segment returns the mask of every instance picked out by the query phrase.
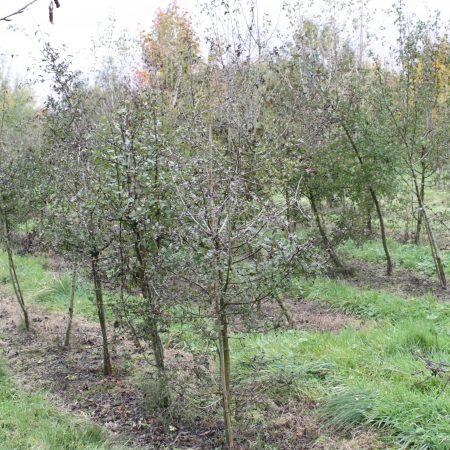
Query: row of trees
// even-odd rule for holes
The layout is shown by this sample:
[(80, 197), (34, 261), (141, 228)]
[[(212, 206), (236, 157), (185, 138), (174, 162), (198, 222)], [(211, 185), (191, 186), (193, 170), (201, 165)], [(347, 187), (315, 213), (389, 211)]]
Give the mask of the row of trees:
[[(47, 243), (73, 266), (73, 281), (81, 270), (92, 280), (103, 345), (103, 372), (109, 376), (112, 370), (103, 286), (115, 294), (114, 313), (139, 346), (152, 349), (160, 407), (167, 408), (173, 400), (170, 375), (166, 367), (163, 342), (167, 328), (191, 320), (193, 329), (216, 341), (227, 448), (234, 448), (230, 329), (236, 316), (251, 326), (263, 301), (276, 301), (290, 320), (281, 298), (293, 273), (310, 273), (330, 264), (343, 273), (347, 268), (335, 248), (340, 240), (371, 232), (373, 215), (378, 221), (388, 275), (393, 271), (384, 206), (406, 188), (415, 196), (416, 244), (424, 226), (442, 288), (447, 284), (426, 203), (426, 184), (445, 169), (447, 108), (448, 43), (436, 23), (410, 23), (398, 8), (399, 40), (392, 54), (391, 65), (361, 59), (350, 38), (341, 31), (339, 23), (331, 17), (297, 22), (294, 35), (275, 47), (271, 44), (269, 31), (259, 26), (254, 3), (250, 7), (250, 22), (243, 27), (230, 4), (212, 5), (207, 9), (212, 25), (208, 39), (208, 58), (201, 57), (201, 45), (187, 16), (174, 5), (157, 14), (151, 32), (141, 35), (142, 64), (130, 70), (111, 60), (105, 60), (94, 85), (89, 85), (62, 54), (47, 44), (43, 49), (46, 73), (53, 79), (52, 92), (44, 108), (36, 108), (26, 90), (2, 84), (0, 127), (0, 210), (12, 282), (29, 330), (28, 313), (14, 266), (12, 235), (15, 226), (31, 218)], [(69, 348), (74, 288), (73, 284), (65, 346)], [(122, 40), (116, 47), (130, 52)], [(231, 30), (231, 39), (220, 28)]]

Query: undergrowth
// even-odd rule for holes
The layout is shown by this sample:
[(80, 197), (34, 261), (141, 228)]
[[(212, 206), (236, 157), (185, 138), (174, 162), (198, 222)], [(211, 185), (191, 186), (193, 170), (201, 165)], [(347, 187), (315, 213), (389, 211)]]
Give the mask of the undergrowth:
[(428, 324), (408, 320), (394, 325), (385, 322), (381, 327), (358, 330), (347, 328), (336, 334), (328, 333), (293, 331), (276, 332), (233, 340), (234, 365), (239, 379), (252, 381), (262, 379), (266, 388), (264, 392), (265, 397), (274, 401), (284, 401), (289, 398), (312, 399), (320, 404), (316, 413), (327, 429), (334, 428), (340, 431), (348, 431), (357, 426), (366, 425), (382, 430), (387, 443), (397, 448), (446, 449), (450, 447), (450, 397), (447, 389), (444, 393), (445, 379), (437, 377), (427, 380), (428, 374), (423, 363), (415, 354), (425, 354), (430, 359), (448, 361), (450, 348), (448, 335), (437, 335), (436, 330)]
[[(67, 309), (71, 283), (71, 275), (68, 273), (57, 274), (49, 269), (47, 259), (42, 256), (23, 256), (15, 255), (14, 258), (17, 273), (26, 302), (37, 303), (46, 311), (56, 311), (65, 312)], [(78, 280), (76, 289), (74, 303), (75, 314), (94, 319), (97, 311), (95, 306), (93, 290), (89, 282)], [(0, 283), (5, 291), (12, 295), (13, 291), (9, 275), (7, 257), (5, 252), (0, 251)]]
[[(263, 334), (236, 334), (232, 336), (233, 374), (236, 391), (262, 385), (263, 399), (254, 398), (250, 407), (240, 412), (241, 416), (262, 417), (256, 408), (263, 408), (264, 402), (269, 400), (281, 404), (297, 400), (300, 404), (306, 400), (319, 406), (308, 414), (316, 415), (324, 430), (336, 430), (343, 433), (358, 427), (370, 427), (378, 429), (386, 443), (386, 448), (407, 448), (444, 450), (450, 448), (450, 404), (449, 387), (444, 391), (445, 379), (438, 376), (431, 377), (419, 355), (430, 360), (450, 363), (450, 308), (448, 303), (440, 302), (431, 295), (405, 299), (393, 293), (357, 288), (344, 281), (318, 278), (314, 279), (295, 279), (292, 284), (290, 295), (298, 297), (359, 316), (366, 324), (360, 329), (346, 328), (337, 333), (313, 332), (280, 329)], [(27, 397), (28, 404), (22, 408), (23, 395), (2, 378), (0, 408), (7, 408), (0, 418), (0, 437), (6, 437), (1, 442), (13, 442), (0, 449), (23, 448), (104, 448), (100, 436), (93, 431), (79, 435), (76, 427), (63, 416), (56, 415), (46, 406), (44, 415), (42, 406), (46, 400), (40, 393)], [(43, 258), (17, 257), (18, 273), (28, 299), (53, 310), (65, 310), (70, 287), (70, 275), (64, 274), (59, 276), (48, 269)], [(192, 325), (181, 327), (173, 327), (166, 338), (182, 348), (214, 354), (206, 337), (211, 330), (204, 330), (205, 337)], [(88, 284), (79, 283), (77, 291), (78, 313), (82, 311), (88, 316), (92, 315), (91, 291)], [(24, 428), (31, 414), (44, 421), (43, 426), (28, 436)], [(4, 254), (0, 254), (0, 281), (5, 284), (9, 279)], [(58, 439), (66, 439), (75, 443), (64, 447)], [(34, 443), (46, 438), (50, 444), (46, 446)], [(84, 446), (77, 447), (77, 438), (86, 440)]]
[[(412, 269), (416, 271), (430, 276), (435, 275), (435, 267), (429, 246), (424, 245), (402, 244), (392, 239), (388, 239), (388, 245), (394, 264), (407, 269)], [(370, 240), (360, 244), (352, 240), (348, 240), (339, 247), (340, 252), (352, 257), (366, 260), (375, 263), (383, 263), (385, 260), (385, 254), (380, 240)], [(445, 273), (450, 277), (450, 250), (441, 250), (441, 256), (443, 261)]]
[(110, 445), (100, 427), (82, 420), (76, 421), (67, 414), (55, 410), (47, 400), (44, 393), (38, 392), (25, 392), (13, 385), (4, 370), (0, 366), (0, 450), (30, 450), (34, 449), (59, 450), (63, 449), (78, 450), (103, 450), (117, 448)]

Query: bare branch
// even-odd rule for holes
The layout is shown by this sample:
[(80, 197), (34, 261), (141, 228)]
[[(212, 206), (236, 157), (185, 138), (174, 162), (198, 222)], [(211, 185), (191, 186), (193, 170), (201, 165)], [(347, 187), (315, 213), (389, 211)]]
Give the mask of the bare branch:
[(4, 21), (9, 22), (13, 16), (20, 14), (24, 12), (33, 4), (37, 2), (37, 0), (32, 0), (32, 1), (22, 7), (16, 11), (7, 15), (3, 17), (0, 17), (0, 21)]

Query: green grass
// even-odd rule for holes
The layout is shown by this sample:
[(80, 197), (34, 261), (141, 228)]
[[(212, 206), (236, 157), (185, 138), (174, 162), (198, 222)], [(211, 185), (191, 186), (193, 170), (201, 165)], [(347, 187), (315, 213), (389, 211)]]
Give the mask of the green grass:
[[(413, 269), (421, 273), (428, 275), (435, 275), (435, 268), (429, 246), (424, 245), (402, 244), (389, 238), (388, 244), (394, 264), (407, 269)], [(377, 240), (373, 240), (367, 241), (360, 245), (350, 239), (340, 246), (339, 250), (347, 255), (376, 263), (383, 263), (385, 259), (384, 253), (381, 241)], [(440, 252), (443, 260), (445, 273), (450, 276), (450, 250), (444, 250)]]
[[(297, 279), (292, 282), (291, 294), (353, 314), (367, 320), (365, 329), (346, 328), (337, 333), (290, 331), (282, 330), (261, 334), (235, 334), (231, 340), (232, 346), (233, 381), (238, 386), (259, 384), (264, 387), (264, 394), (278, 403), (284, 403), (293, 399), (311, 399), (319, 405), (315, 413), (323, 426), (329, 429), (345, 430), (363, 426), (378, 428), (387, 448), (450, 449), (450, 389), (443, 391), (445, 380), (438, 377), (427, 379), (428, 373), (418, 354), (435, 361), (450, 362), (450, 304), (439, 301), (431, 295), (405, 299), (393, 293), (357, 288), (343, 280), (317, 279)], [(66, 274), (59, 276), (49, 271), (43, 258), (18, 258), (18, 270), (26, 294), (30, 299), (52, 309), (65, 309), (70, 287), (70, 276)], [(187, 349), (207, 350), (206, 341), (192, 324), (171, 328), (172, 339)], [(30, 420), (28, 410), (16, 405), (7, 408), (18, 412), (16, 417), (9, 419), (6, 426), (1, 425), (4, 416), (0, 414), (0, 434), (10, 432), (8, 425), (16, 431), (17, 439), (37, 439), (31, 435), (24, 437), (19, 429), (22, 421)], [(97, 443), (83, 447), (55, 444), (58, 434), (52, 435), (49, 429), (47, 444), (34, 444), (36, 448), (96, 448)], [(76, 439), (78, 427), (47, 411), (48, 420), (62, 421), (63, 427), (67, 427), (68, 439)], [(82, 302), (88, 304), (89, 286), (80, 284), (78, 295)], [(39, 393), (26, 398), (39, 404), (46, 399)], [(16, 446), (3, 448), (28, 448), (28, 441), (12, 441)], [(3, 389), (12, 390), (18, 401), (22, 401), (22, 394), (7, 384)], [(6, 275), (3, 263), (0, 267), (0, 281)], [(415, 248), (410, 257), (418, 259)], [(411, 246), (400, 250), (411, 253)], [(0, 253), (0, 264), (5, 256)], [(4, 402), (0, 400), (0, 412)]]
[(450, 403), (449, 388), (444, 392), (445, 379), (437, 377), (427, 378), (429, 372), (417, 355), (424, 355), (431, 360), (450, 363), (450, 304), (438, 302), (433, 296), (405, 299), (394, 294), (357, 288), (342, 281), (318, 279), (309, 281), (297, 280), (293, 283), (294, 294), (300, 295), (309, 301), (317, 302), (369, 319), (366, 329), (345, 328), (337, 334), (318, 332), (284, 331), (252, 336), (237, 336), (233, 341), (233, 366), (240, 382), (260, 381), (267, 387), (266, 394), (274, 400), (296, 397), (319, 401), (318, 417), (327, 427), (345, 430), (364, 425), (380, 429), (387, 446), (395, 448), (442, 449), (450, 448)]
[[(26, 302), (39, 304), (44, 310), (51, 311), (66, 311), (68, 306), (68, 302), (70, 291), (71, 279), (71, 275), (67, 273), (59, 274), (52, 272), (48, 267), (47, 258), (40, 256), (23, 256), (15, 255), (14, 258), (17, 273)], [(91, 286), (87, 283), (83, 281), (78, 281), (76, 290), (74, 304), (75, 313), (90, 318), (96, 317), (96, 309), (93, 298), (93, 294)], [(13, 289), (11, 284), (9, 275), (7, 257), (5, 252), (0, 251), (0, 284), (6, 292), (13, 295)]]
[(278, 401), (289, 398), (310, 398), (320, 401), (319, 416), (330, 427), (345, 429), (360, 425), (372, 426), (380, 429), (389, 444), (407, 448), (446, 449), (450, 447), (450, 398), (447, 392), (443, 394), (444, 381), (436, 378), (421, 384), (427, 377), (422, 362), (413, 356), (413, 351), (424, 352), (432, 359), (448, 361), (449, 353), (448, 336), (436, 338), (435, 332), (426, 325), (408, 321), (396, 325), (386, 324), (378, 328), (361, 330), (345, 329), (338, 334), (292, 331), (248, 337), (233, 341), (234, 368), (240, 379), (258, 380), (262, 378), (266, 387), (266, 395)]
[(65, 450), (97, 450), (113, 448), (108, 442), (100, 427), (82, 420), (76, 421), (67, 414), (54, 409), (43, 392), (26, 392), (16, 388), (0, 366), (0, 450)]
[(343, 281), (323, 278), (306, 280), (302, 279), (297, 279), (292, 282), (292, 293), (297, 296), (333, 307), (342, 311), (352, 313), (362, 318), (396, 321), (402, 320), (406, 318), (432, 322), (449, 322), (450, 304), (438, 301), (432, 294), (417, 298), (411, 297), (407, 299), (395, 294), (371, 289), (361, 289)]

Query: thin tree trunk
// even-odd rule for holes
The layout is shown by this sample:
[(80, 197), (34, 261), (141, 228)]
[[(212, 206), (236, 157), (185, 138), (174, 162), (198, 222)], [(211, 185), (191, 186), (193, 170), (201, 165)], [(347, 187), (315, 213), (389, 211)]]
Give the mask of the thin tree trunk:
[(228, 450), (234, 450), (234, 440), (232, 428), (231, 402), (230, 379), (230, 353), (228, 333), (228, 327), (226, 309), (222, 297), (219, 304), (220, 311), (218, 311), (219, 323), (219, 331), (218, 335), (219, 343), (220, 370), (222, 389), (223, 410), (225, 429), (225, 434)]
[(25, 328), (28, 332), (30, 329), (30, 324), (29, 320), (28, 311), (25, 304), (20, 284), (18, 279), (13, 256), (11, 247), (9, 222), (8, 217), (6, 213), (3, 214), (4, 235), (5, 243), (8, 259), (8, 264), (10, 276), (16, 298), (22, 311), (24, 319)]
[[(423, 217), (422, 210), (419, 204), (419, 210), (416, 225), (416, 230), (414, 240), (414, 242), (417, 246), (420, 242), (420, 237), (422, 226), (423, 221)], [(424, 163), (422, 163), (421, 178), (420, 183), (419, 194), (421, 199), (421, 203), (424, 204), (425, 192), (425, 170)]]
[[(213, 150), (212, 129), (210, 125), (209, 130), (209, 147), (210, 155), (208, 169), (208, 202), (210, 221), (211, 240), (213, 244), (215, 256), (214, 262), (212, 290), (209, 294), (215, 309), (218, 331), (220, 370), (222, 397), (222, 404), (224, 420), (225, 436), (228, 450), (234, 450), (234, 441), (232, 421), (230, 379), (231, 375), (230, 358), (230, 351), (228, 335), (227, 304), (224, 296), (227, 288), (228, 280), (224, 283), (221, 266), (220, 255), (221, 244), (218, 234), (216, 211), (214, 202), (215, 184), (213, 169), (212, 165), (213, 161)], [(228, 261), (228, 276), (231, 269), (231, 236), (229, 236)], [(228, 227), (231, 223), (231, 219), (228, 217)]]
[(158, 372), (159, 382), (161, 386), (161, 396), (160, 400), (163, 407), (168, 407), (170, 403), (170, 398), (168, 390), (168, 382), (165, 368), (164, 353), (164, 349), (159, 331), (157, 316), (158, 313), (154, 298), (152, 294), (150, 283), (146, 274), (144, 257), (140, 245), (141, 237), (136, 225), (132, 225), (134, 240), (134, 248), (139, 267), (138, 272), (138, 276), (141, 292), (148, 305), (149, 311), (148, 318), (150, 330), (150, 337), (155, 360), (155, 364)]
[(289, 191), (287, 187), (285, 187), (285, 193), (286, 209), (286, 213), (287, 229), (288, 233), (295, 231), (295, 224), (293, 220), (289, 195)]
[(341, 271), (345, 271), (345, 268), (334, 250), (330, 241), (323, 226), (317, 206), (314, 195), (311, 189), (308, 188), (308, 197), (315, 219), (321, 237), (326, 250), (332, 260), (335, 267)]
[(379, 220), (382, 243), (386, 259), (386, 265), (387, 263), (386, 272), (388, 276), (392, 275), (392, 262), (387, 243), (387, 239), (385, 229), (384, 221), (380, 205), (377, 197), (375, 192), (371, 186), (369, 189), (371, 196), (376, 208), (377, 214)]
[(439, 250), (435, 241), (434, 235), (428, 217), (422, 197), (421, 189), (418, 184), (417, 179), (414, 169), (415, 168), (411, 168), (411, 171), (416, 195), (419, 206), (419, 212), (423, 219), (423, 223), (424, 223), (431, 249), (432, 255), (435, 265), (437, 274), (442, 288), (445, 289), (447, 288), (447, 283), (442, 261)]
[[(382, 243), (385, 255), (386, 261), (386, 272), (388, 276), (392, 275), (392, 260), (389, 252), (383, 217), (380, 204), (377, 197), (376, 193), (372, 187), (369, 182), (368, 186), (371, 197), (376, 208), (377, 215), (379, 220)], [(341, 125), (345, 132), (350, 144), (353, 149), (361, 167), (364, 167), (363, 159), (355, 142), (350, 132), (346, 126), (345, 123), (341, 121)]]
[(64, 348), (68, 349), (70, 346), (70, 342), (72, 326), (73, 317), (74, 309), (74, 300), (76, 287), (77, 269), (76, 263), (74, 265), (71, 280), (71, 286), (69, 299), (68, 312), (68, 318), (67, 325), (64, 342)]
[(102, 287), (99, 268), (99, 255), (98, 250), (94, 249), (91, 254), (92, 272), (94, 283), (95, 294), (98, 317), (102, 335), (103, 357), (103, 374), (108, 376), (112, 374), (112, 367), (109, 351), (106, 322), (104, 307)]
[[(158, 379), (161, 389), (161, 395), (160, 399), (162, 407), (168, 407), (170, 403), (170, 398), (168, 390), (168, 381), (165, 367), (164, 356), (164, 349), (160, 335), (158, 321), (157, 317), (159, 313), (155, 299), (153, 295), (150, 281), (147, 274), (146, 255), (142, 247), (143, 238), (136, 222), (131, 219), (130, 226), (132, 231), (134, 251), (138, 262), (137, 279), (142, 295), (148, 306), (148, 313), (147, 318), (150, 330), (150, 338), (158, 374)], [(153, 181), (153, 185), (157, 198), (157, 208), (155, 218), (158, 222), (161, 212), (159, 198), (159, 170), (160, 170), (158, 146), (157, 125), (155, 111), (153, 111), (153, 122), (156, 148), (155, 169)], [(133, 142), (129, 148), (127, 183), (130, 198), (136, 199), (136, 181), (135, 177), (136, 169), (136, 163)], [(155, 240), (158, 249), (161, 242), (161, 237), (159, 234)], [(127, 149), (127, 139), (123, 133), (123, 143)]]
[(372, 220), (372, 209), (369, 205), (367, 208), (367, 216), (366, 227), (367, 233), (370, 237), (373, 233)]
[(289, 311), (286, 307), (283, 302), (279, 296), (275, 296), (275, 299), (280, 308), (288, 323), (289, 328), (293, 328), (295, 327), (295, 323)]

